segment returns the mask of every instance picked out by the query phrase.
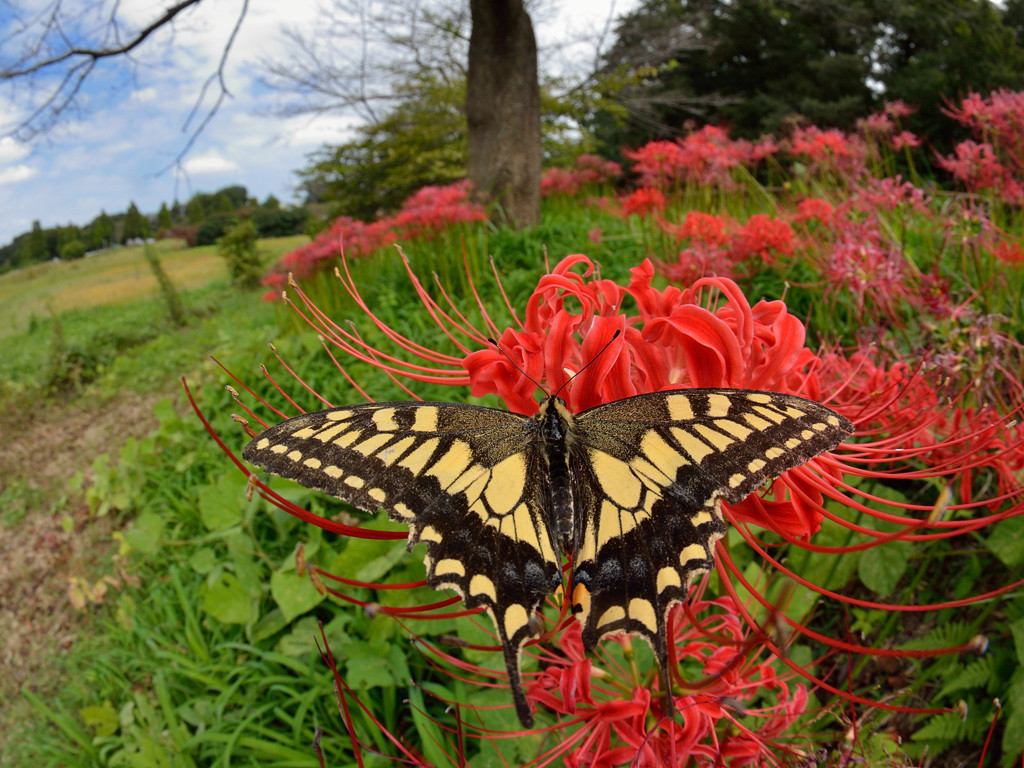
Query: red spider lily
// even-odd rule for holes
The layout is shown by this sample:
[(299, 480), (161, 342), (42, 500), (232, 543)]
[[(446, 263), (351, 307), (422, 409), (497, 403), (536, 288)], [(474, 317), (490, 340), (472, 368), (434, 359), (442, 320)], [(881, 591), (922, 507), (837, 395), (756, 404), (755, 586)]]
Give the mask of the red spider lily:
[(991, 144), (986, 142), (980, 143), (970, 140), (966, 140), (954, 146), (954, 156), (936, 157), (936, 163), (963, 183), (969, 191), (976, 192), (990, 190), (999, 195), (1007, 202), (1018, 204), (1024, 201), (1024, 187), (1019, 180), (1015, 179), (1010, 169), (1001, 163), (995, 150)]
[(276, 300), (290, 277), (306, 278), (317, 272), (332, 269), (341, 254), (339, 249), (342, 244), (348, 257), (365, 257), (392, 244), (397, 240), (416, 238), (429, 240), (455, 224), (486, 220), (486, 214), (482, 206), (469, 200), (470, 185), (466, 180), (446, 186), (428, 186), (422, 188), (405, 200), (398, 213), (367, 223), (348, 217), (340, 217), (312, 242), (289, 253), (273, 267), (263, 282), (273, 289), (263, 296), (265, 300)]
[(898, 152), (908, 149), (915, 149), (921, 146), (923, 142), (921, 138), (909, 130), (904, 130), (893, 136), (891, 141), (893, 149)]
[(664, 193), (655, 188), (639, 188), (620, 201), (621, 211), (624, 218), (635, 214), (641, 218), (646, 218), (652, 214), (663, 211), (667, 202)]
[(794, 220), (798, 222), (816, 221), (826, 226), (830, 226), (833, 222), (836, 212), (835, 206), (831, 203), (821, 198), (808, 198), (799, 202), (797, 206), (797, 213)]
[[(598, 277), (585, 255), (568, 256), (540, 279), (522, 314), (505, 304), (514, 324), (503, 329), (478, 299), (479, 328), (453, 303), (439, 304), (410, 271), (410, 279), (431, 318), (456, 350), (452, 354), (430, 349), (389, 328), (373, 314), (346, 273), (338, 273), (344, 287), (373, 323), (401, 352), (379, 349), (323, 315), (296, 286), (296, 310), (321, 336), (332, 357), (340, 353), (407, 380), (470, 387), (473, 395), (497, 394), (511, 410), (527, 415), (536, 412), (538, 384), (554, 392), (571, 381), (563, 393), (572, 412), (635, 394), (685, 387), (740, 387), (792, 393), (827, 403), (856, 423), (860, 440), (777, 478), (767, 495), (756, 495), (722, 510), (767, 568), (832, 601), (862, 609), (924, 613), (943, 607), (961, 607), (1020, 587), (1011, 583), (987, 594), (948, 601), (940, 606), (889, 604), (831, 590), (803, 578), (774, 553), (772, 539), (814, 552), (851, 553), (900, 541), (944, 539), (975, 531), (1023, 511), (1020, 473), (1024, 430), (1007, 431), (1007, 419), (988, 409), (969, 409), (941, 397), (906, 365), (879, 366), (863, 355), (817, 354), (806, 346), (804, 325), (779, 301), (749, 302), (735, 282), (721, 277), (698, 280), (688, 289), (653, 287), (654, 268), (648, 260), (633, 269), (627, 286)], [(706, 601), (700, 586), (691, 603), (676, 611), (671, 623), (675, 720), (665, 718), (654, 670), (637, 671), (630, 651), (618, 662), (606, 643), (597, 659), (585, 659), (579, 649), (578, 624), (561, 613), (540, 644), (525, 651), (540, 658), (542, 670), (529, 684), (529, 697), (552, 717), (563, 741), (529, 763), (540, 767), (564, 758), (571, 765), (678, 765), (680, 756), (690, 755), (697, 765), (750, 764), (788, 750), (791, 757), (807, 756), (785, 732), (807, 708), (807, 689), (790, 684), (796, 674), (855, 707), (876, 707), (909, 712), (936, 712), (864, 697), (786, 658), (786, 641), (770, 630), (771, 620), (786, 633), (799, 633), (825, 650), (818, 664), (828, 666), (837, 653), (900, 659), (964, 652), (969, 646), (920, 651), (876, 648), (855, 638), (824, 632), (781, 611), (735, 562), (727, 538), (718, 543), (721, 597)], [(936, 514), (936, 503), (886, 500), (870, 490), (876, 482), (960, 484), (959, 502), (944, 504), (945, 517)], [(392, 536), (323, 520), (299, 510), (258, 482), (256, 490), (283, 509), (326, 528), (351, 535)], [(432, 647), (427, 652), (460, 677), (502, 678)], [(855, 543), (827, 546), (813, 543), (825, 520), (858, 535)], [(412, 619), (451, 607), (454, 598), (411, 609), (383, 608), (383, 612)], [(998, 492), (975, 499), (971, 477), (986, 472), (998, 478)], [(499, 736), (479, 725), (471, 734), (485, 740)], [(774, 664), (756, 660), (764, 648), (778, 656)], [(681, 668), (699, 670), (698, 679), (678, 675)], [(486, 341), (498, 337), (504, 355)], [(790, 670), (780, 677), (773, 664)]]
[(576, 158), (574, 171), (561, 168), (551, 168), (544, 172), (541, 183), (542, 195), (546, 196), (556, 194), (577, 195), (586, 187), (613, 183), (622, 176), (622, 168), (618, 163), (606, 160), (595, 155), (585, 154)]
[(1024, 264), (1024, 250), (1020, 243), (1003, 241), (999, 241), (993, 248), (993, 254), (997, 260), (1005, 264), (1014, 265), (1019, 265)]
[(795, 127), (790, 140), (788, 150), (793, 156), (806, 160), (812, 172), (837, 172), (850, 178), (858, 178), (866, 172), (867, 148), (863, 140), (856, 136), (846, 134), (836, 129), (823, 130), (815, 126)]
[(959, 107), (946, 110), (946, 114), (972, 130), (977, 137), (995, 147), (1002, 162), (1017, 179), (1024, 179), (1024, 92), (1001, 89), (993, 92), (984, 98), (973, 92), (963, 99)]
[(753, 258), (765, 264), (774, 264), (779, 255), (792, 255), (795, 245), (793, 229), (788, 222), (762, 214), (754, 214), (740, 227), (720, 217), (691, 210), (681, 225), (659, 219), (659, 224), (665, 232), (681, 239), (689, 241), (689, 245), (681, 251), (674, 262), (659, 262), (658, 270), (671, 280), (681, 284), (690, 284), (704, 277), (729, 277), (741, 273), (741, 263)]
[(762, 160), (778, 152), (778, 146), (767, 137), (756, 144), (743, 140), (733, 141), (723, 128), (707, 125), (674, 142), (668, 141), (653, 141), (636, 150), (624, 150), (623, 155), (633, 161), (633, 171), (639, 175), (641, 186), (667, 189), (686, 184), (711, 185), (722, 187), (735, 186), (730, 170), (739, 166), (754, 167)]
[(753, 214), (739, 231), (734, 240), (733, 249), (737, 259), (745, 259), (751, 257), (759, 257), (764, 264), (773, 264), (779, 255), (791, 255), (794, 250), (794, 233), (789, 223), (784, 220), (774, 218), (765, 214)]

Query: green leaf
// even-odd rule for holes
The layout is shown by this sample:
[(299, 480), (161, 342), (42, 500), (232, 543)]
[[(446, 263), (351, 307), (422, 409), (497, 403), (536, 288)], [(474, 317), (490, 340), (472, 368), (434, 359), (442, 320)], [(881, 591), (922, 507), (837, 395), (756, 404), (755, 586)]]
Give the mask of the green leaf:
[(283, 613), (279, 608), (274, 608), (261, 617), (250, 630), (249, 637), (250, 641), (255, 644), (261, 642), (274, 635), (285, 628), (289, 624)]
[(234, 473), (223, 475), (214, 483), (199, 487), (197, 491), (197, 505), (202, 521), (209, 531), (220, 531), (241, 523), (245, 504), (243, 489)]
[(1010, 711), (1005, 722), (1003, 738), (1003, 752), (1006, 757), (1019, 756), (1021, 752), (1021, 746), (1024, 742), (1024, 680), (1013, 685), (1009, 690), (1006, 698)]
[(907, 542), (896, 540), (862, 551), (858, 566), (858, 575), (863, 585), (881, 597), (889, 596), (894, 591), (905, 571), (912, 548)]
[(138, 516), (133, 527), (124, 533), (124, 538), (131, 548), (144, 554), (151, 554), (157, 549), (164, 527), (163, 520), (156, 512), (144, 512)]
[(113, 735), (119, 728), (118, 714), (110, 702), (106, 701), (102, 705), (85, 707), (78, 711), (86, 727), (91, 729), (96, 737), (104, 737)]
[(293, 624), (290, 632), (286, 634), (278, 641), (275, 650), (293, 658), (302, 658), (316, 652), (316, 641), (320, 636), (319, 623), (315, 617), (308, 616), (300, 619)]
[(351, 538), (329, 567), (329, 571), (343, 575), (348, 578), (366, 582), (379, 582), (406, 554), (406, 541), (400, 541)]
[(278, 569), (271, 576), (271, 593), (287, 622), (289, 622), (313, 609), (325, 599), (325, 595), (320, 593), (309, 578), (304, 575), (300, 576), (292, 570), (287, 572)]
[(247, 624), (251, 618), (251, 609), (249, 596), (234, 574), (222, 571), (214, 581), (203, 585), (202, 593), (203, 601), (202, 607), (205, 611), (218, 620), (226, 624)]
[(202, 575), (206, 575), (210, 573), (217, 564), (217, 556), (213, 549), (209, 547), (203, 547), (193, 552), (189, 560), (189, 566), (196, 572)]
[(355, 690), (366, 690), (376, 687), (387, 687), (394, 686), (396, 681), (392, 672), (390, 648), (389, 644), (373, 644), (362, 642), (352, 642), (342, 646), (340, 655), (345, 655), (346, 681)]
[(1024, 617), (1022, 617), (1009, 624), (1009, 626), (1014, 642), (1018, 666), (1024, 666)]
[(1016, 516), (1002, 521), (994, 526), (991, 534), (986, 541), (986, 546), (1008, 567), (1016, 567), (1024, 562), (1024, 517)]

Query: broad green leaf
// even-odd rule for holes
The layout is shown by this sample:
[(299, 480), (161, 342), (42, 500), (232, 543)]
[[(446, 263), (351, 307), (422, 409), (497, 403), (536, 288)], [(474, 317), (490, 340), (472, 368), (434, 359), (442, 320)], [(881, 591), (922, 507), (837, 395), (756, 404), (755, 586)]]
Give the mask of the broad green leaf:
[(1016, 516), (1002, 521), (994, 526), (991, 533), (986, 541), (986, 546), (1008, 567), (1015, 567), (1024, 562), (1024, 517)]
[(290, 631), (279, 640), (275, 649), (282, 654), (295, 658), (302, 658), (316, 651), (316, 642), (320, 636), (319, 623), (315, 617), (307, 616), (295, 621)]
[(342, 646), (340, 655), (345, 656), (346, 680), (354, 690), (367, 690), (371, 688), (394, 686), (396, 682), (391, 665), (391, 650), (389, 644), (374, 644), (363, 642), (352, 642)]
[(203, 523), (209, 531), (219, 531), (241, 523), (246, 504), (243, 486), (239, 482), (235, 473), (221, 475), (214, 483), (201, 486), (197, 491), (197, 505)]
[(250, 642), (258, 643), (274, 635), (285, 628), (289, 623), (282, 611), (278, 608), (274, 608), (261, 617), (251, 629), (249, 635)]
[(204, 547), (195, 550), (189, 559), (189, 566), (196, 572), (202, 575), (206, 575), (211, 572), (217, 563), (217, 556), (213, 549), (209, 547)]
[(888, 596), (894, 591), (906, 569), (911, 547), (906, 541), (890, 541), (862, 552), (858, 564), (858, 575), (862, 583), (880, 597)]
[(139, 515), (131, 529), (124, 532), (124, 540), (129, 544), (131, 548), (144, 554), (150, 554), (157, 550), (164, 527), (163, 520), (156, 512), (144, 512)]
[(104, 737), (113, 735), (119, 728), (118, 714), (110, 702), (106, 701), (101, 705), (88, 706), (79, 710), (79, 714), (85, 726), (91, 729), (95, 736)]
[(271, 593), (274, 600), (288, 622), (308, 612), (321, 603), (326, 598), (316, 588), (310, 578), (304, 575), (300, 576), (294, 570), (287, 572), (279, 570), (274, 572), (271, 576)]
[(247, 624), (251, 619), (251, 609), (249, 596), (234, 574), (223, 570), (213, 582), (204, 584), (202, 589), (203, 603), (203, 609), (212, 616), (223, 623), (230, 624)]
[[(1014, 642), (1018, 665), (1024, 668), (1024, 616), (1012, 622), (1009, 626)], [(1024, 701), (1021, 701), (1022, 705), (1024, 705)]]
[(328, 570), (344, 577), (366, 582), (379, 582), (406, 554), (406, 541), (361, 539), (352, 538), (330, 565)]

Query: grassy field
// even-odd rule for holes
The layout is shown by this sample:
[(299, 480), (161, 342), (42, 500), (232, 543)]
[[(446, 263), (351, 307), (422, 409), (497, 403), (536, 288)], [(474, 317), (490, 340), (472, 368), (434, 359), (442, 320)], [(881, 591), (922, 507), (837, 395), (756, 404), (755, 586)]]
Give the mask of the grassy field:
[[(95, 253), (85, 258), (68, 262), (54, 262), (35, 265), (0, 275), (0, 305), (5, 309), (0, 324), (0, 340), (25, 333), (33, 323), (55, 314), (101, 307), (117, 306), (149, 299), (159, 294), (158, 284), (142, 253), (142, 246), (129, 246)], [(180, 291), (197, 289), (226, 278), (226, 267), (215, 246), (187, 249), (183, 241), (163, 240), (154, 244), (164, 270)], [(302, 235), (262, 242), (261, 248), (267, 261), (272, 262), (306, 240)]]

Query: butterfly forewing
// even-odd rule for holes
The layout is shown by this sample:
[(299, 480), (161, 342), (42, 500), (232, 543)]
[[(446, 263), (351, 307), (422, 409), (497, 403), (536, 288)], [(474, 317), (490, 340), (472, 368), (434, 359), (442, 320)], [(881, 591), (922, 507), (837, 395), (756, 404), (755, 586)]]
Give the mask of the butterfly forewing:
[(823, 406), (794, 396), (755, 391), (698, 389), (640, 395), (590, 409), (576, 416), (569, 448), (571, 473), (576, 479), (575, 557), (572, 590), (574, 608), (583, 624), (583, 641), (589, 649), (605, 634), (627, 631), (646, 636), (663, 664), (666, 659), (665, 620), (671, 604), (684, 600), (692, 578), (713, 568), (714, 544), (727, 530), (719, 508), (721, 501), (737, 502), (770, 480), (837, 445), (854, 430), (851, 423)]
[(508, 412), (474, 406), (439, 403), (380, 403), (333, 409), (300, 416), (267, 429), (245, 448), (243, 458), (269, 471), (326, 492), (367, 511), (385, 509), (393, 519), (410, 525), (410, 545), (425, 542), (429, 586), (455, 589), (470, 607), (483, 606), (491, 613), (502, 642), (520, 717), (530, 718), (520, 684), (518, 657), (521, 646), (536, 634), (534, 615), (542, 600), (561, 583), (560, 559), (548, 518), (547, 486), (527, 479), (543, 475), (544, 461), (531, 437), (537, 422)]

